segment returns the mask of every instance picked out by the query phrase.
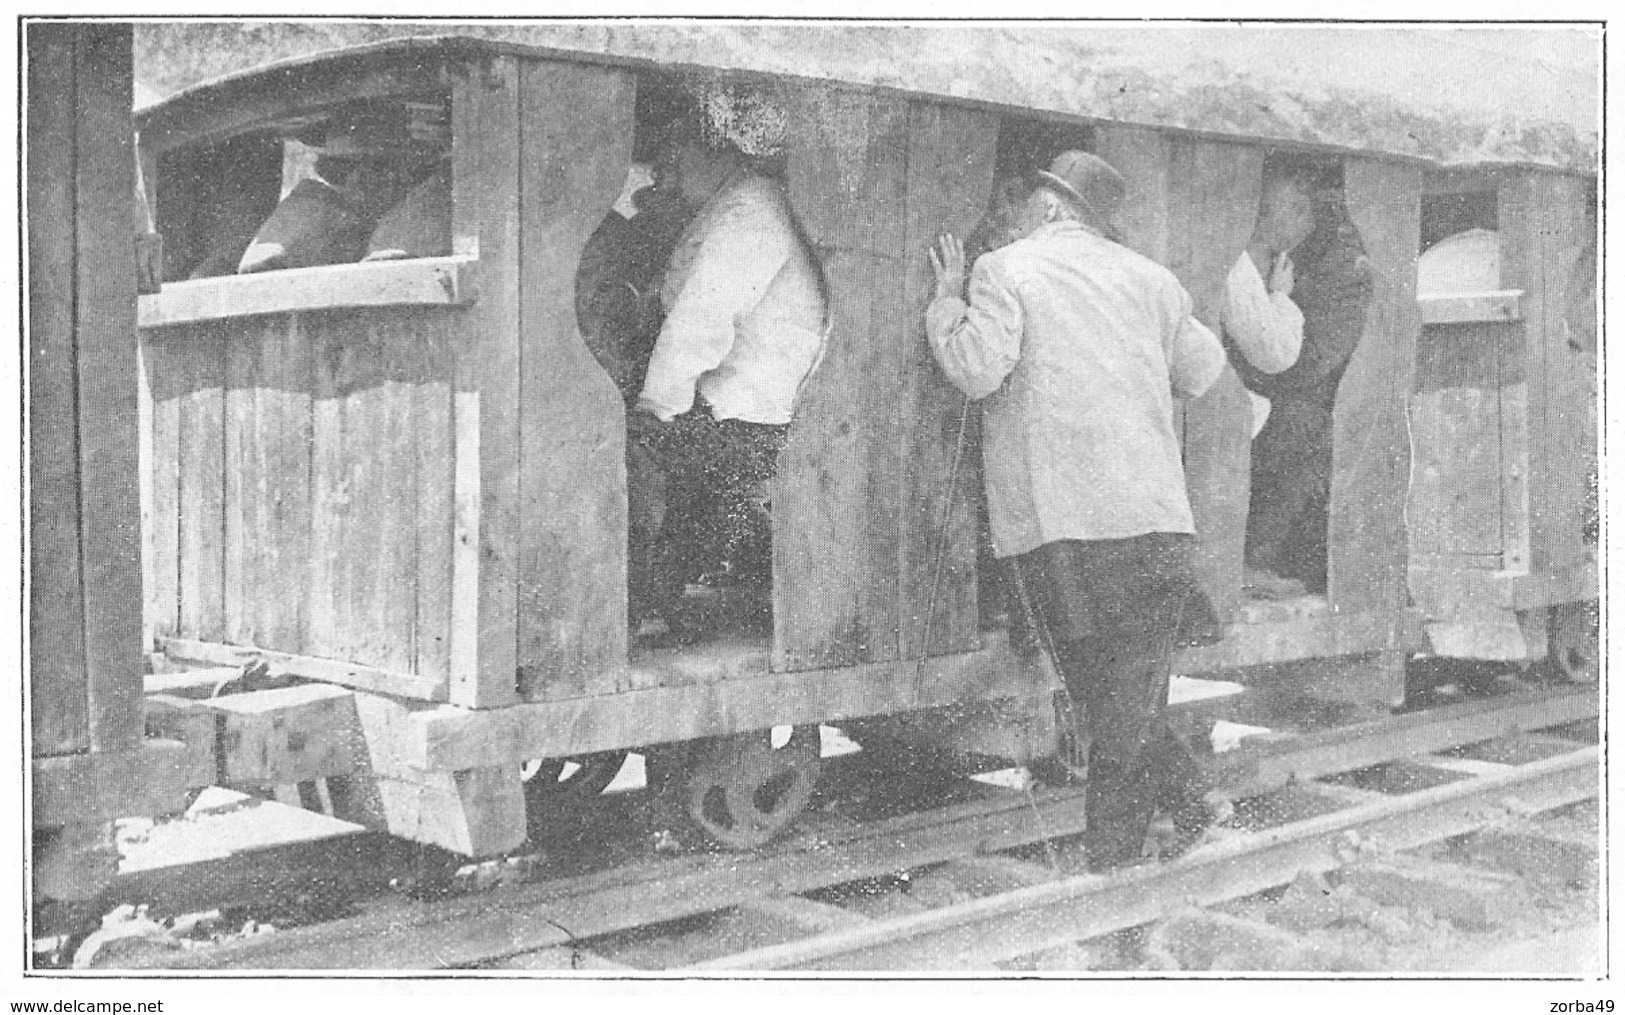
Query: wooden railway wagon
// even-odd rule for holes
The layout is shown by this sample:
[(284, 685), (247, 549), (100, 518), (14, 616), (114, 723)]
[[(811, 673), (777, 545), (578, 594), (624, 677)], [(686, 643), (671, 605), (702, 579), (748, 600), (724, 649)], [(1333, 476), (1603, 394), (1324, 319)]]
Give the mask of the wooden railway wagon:
[[(283, 187), (284, 141), (355, 101), (392, 101), (442, 113), (450, 138), (452, 255), (174, 282), (140, 302), (142, 509), (148, 647), (168, 663), (266, 666), (310, 683), (205, 701), (184, 691), (204, 678), (156, 676), (158, 725), (183, 735), (208, 714), (228, 731), (211, 745), (238, 784), (325, 778), (334, 814), (476, 856), (513, 848), (527, 833), (520, 763), (679, 745), (695, 817), (720, 793), (725, 809), (709, 826), (746, 845), (795, 808), (750, 801), (770, 785), (802, 799), (816, 770), (815, 724), (905, 716), (964, 747), (976, 733), (1018, 759), (1050, 749), (1050, 674), (1017, 653), (979, 601), (975, 467), (952, 470), (962, 403), (931, 362), (919, 324), (930, 286), (923, 250), (940, 229), (967, 230), (982, 213), (997, 173), (1072, 146), (1098, 151), (1129, 178), (1124, 241), (1174, 269), (1215, 327), (1224, 276), (1253, 231), (1265, 158), (1294, 153), (1336, 180), (1371, 263), (1374, 291), (1363, 335), (1337, 393), (1326, 596), (1248, 603), (1240, 590), (1248, 488), (1247, 397), (1233, 371), (1183, 412), (1184, 445), (1208, 591), (1229, 620), (1224, 643), (1184, 654), (1187, 674), (1313, 657), (1371, 654), (1379, 663), (1344, 695), (1390, 704), (1402, 697), (1404, 656), (1422, 642), (1407, 601), (1405, 506), (1411, 466), (1407, 419), (1421, 319), (1415, 288), (1425, 181), (1438, 151), (1411, 146), (1424, 124), (1352, 138), (1326, 126), (1237, 120), (1190, 95), (1138, 117), (1085, 90), (1070, 98), (986, 82), (785, 76), (781, 63), (733, 52), (723, 67), (654, 32), (625, 53), (611, 45), (544, 48), (468, 38), (398, 40), (296, 59), (189, 89), (140, 115), (143, 173), (172, 264), (198, 258), (233, 208), (271, 209)], [(627, 637), (623, 409), (614, 387), (586, 350), (570, 308), (579, 252), (622, 188), (646, 108), (639, 95), (722, 77), (766, 91), (788, 113), (788, 192), (829, 278), (833, 331), (827, 355), (805, 388), (773, 493), (774, 558), (772, 638), (730, 636), (684, 649), (644, 649)], [(795, 726), (789, 745), (772, 749), (767, 729)]]
[(213, 774), (187, 769), (194, 757), (182, 740), (146, 738), (142, 718), (143, 661), (138, 499), (136, 261), (131, 225), (136, 166), (131, 138), (131, 34), (128, 26), (39, 24), (28, 27), (26, 193), (28, 259), (29, 677), (27, 688), (31, 731), (32, 881), (36, 898), (75, 901), (91, 898), (115, 873), (114, 818), (163, 813), (183, 807), (186, 784)]
[[(1457, 261), (1421, 298), (1423, 325), (1411, 410), (1415, 463), (1410, 494), (1410, 587), (1425, 617), (1429, 651), (1442, 657), (1548, 663), (1563, 677), (1595, 680), (1598, 675), (1596, 533), (1586, 531), (1587, 486), (1596, 482), (1596, 196), (1594, 175), (1545, 167), (1461, 166), (1429, 172), (1423, 193), (1424, 244)], [(1460, 256), (1432, 244), (1457, 240)]]

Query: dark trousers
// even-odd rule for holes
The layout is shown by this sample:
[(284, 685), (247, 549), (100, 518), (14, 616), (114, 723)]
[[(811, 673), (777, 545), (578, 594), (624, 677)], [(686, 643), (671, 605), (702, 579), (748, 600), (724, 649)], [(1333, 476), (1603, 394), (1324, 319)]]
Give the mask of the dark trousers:
[(1190, 566), (1191, 538), (1157, 533), (1124, 540), (1051, 544), (1013, 559), (1022, 596), (1030, 605), (1070, 696), (1084, 708), (1090, 738), (1085, 843), (1091, 867), (1108, 868), (1137, 860), (1156, 810), (1162, 809), (1182, 825), (1203, 810), (1208, 781), (1186, 745), (1168, 726), (1166, 712), (1172, 656), (1183, 619), (1191, 615), (1190, 597), (1199, 595)]
[[(1248, 564), (1309, 582), (1311, 575), (1305, 573), (1299, 544), (1303, 539), (1307, 513), (1326, 502), (1331, 478), (1333, 446), (1333, 415), (1331, 407), (1315, 401), (1282, 398), (1272, 403), (1269, 419), (1252, 445), (1251, 498), (1246, 537), (1246, 557)], [(1324, 529), (1325, 517), (1318, 518), (1319, 526)]]
[(1090, 737), (1085, 844), (1092, 867), (1118, 867), (1137, 859), (1156, 811), (1174, 815), (1177, 823), (1201, 808), (1209, 784), (1186, 744), (1173, 733), (1166, 720), (1170, 648), (1166, 638), (1133, 634), (1122, 637), (1098, 637), (1056, 645), (1060, 668), (1070, 695), (1084, 705)]
[(778, 456), (787, 438), (788, 426), (756, 423), (735, 419), (717, 420), (702, 400), (692, 410), (673, 419), (644, 442), (664, 476), (664, 516), (653, 542), (646, 585), (655, 607), (671, 622), (685, 585), (706, 573), (724, 571), (745, 585), (769, 589), (771, 577), (771, 523), (761, 487), (775, 475)]

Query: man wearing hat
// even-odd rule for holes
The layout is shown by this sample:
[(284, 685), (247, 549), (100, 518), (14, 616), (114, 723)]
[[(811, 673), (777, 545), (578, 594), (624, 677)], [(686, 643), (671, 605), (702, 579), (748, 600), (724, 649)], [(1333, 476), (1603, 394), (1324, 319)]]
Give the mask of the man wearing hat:
[[(1259, 212), (1253, 235), (1228, 272), (1221, 314), (1222, 333), (1233, 364), (1246, 387), (1253, 410), (1250, 437), (1257, 440), (1271, 415), (1270, 379), (1290, 370), (1300, 357), (1305, 338), (1305, 317), (1293, 297), (1296, 272), (1294, 254), (1316, 226), (1309, 177), (1291, 168), (1267, 167), (1261, 191)], [(1274, 598), (1304, 595), (1303, 584), (1283, 578), (1270, 566), (1249, 553), (1242, 580), (1250, 594)], [(1254, 443), (1255, 466), (1261, 447)]]
[(1172, 415), (1173, 397), (1198, 397), (1218, 377), (1226, 358), (1216, 337), (1192, 317), (1191, 298), (1168, 270), (1104, 237), (1124, 196), (1124, 180), (1107, 162), (1082, 151), (1067, 151), (1033, 179), (1016, 241), (978, 258), (964, 297), (965, 259), (958, 239), (944, 234), (930, 253), (937, 289), (925, 316), (930, 344), (949, 380), (983, 406), (985, 484), (993, 543), (1073, 699), (1084, 706), (1090, 737), (1085, 840), (1091, 868), (1102, 870), (1138, 861), (1156, 809), (1170, 816), (1186, 845), (1212, 822), (1202, 773), (1164, 719), (1172, 654), (1181, 621), (1192, 609), (1210, 615), (1191, 568), (1195, 532)]
[(763, 490), (775, 473), (800, 387), (821, 356), (825, 335), (827, 298), (822, 274), (795, 219), (782, 182), (766, 170), (784, 144), (784, 113), (750, 93), (717, 88), (673, 132), (663, 171), (671, 175), (694, 216), (678, 240), (665, 271), (660, 300), (665, 314), (629, 424), (632, 438), (651, 451), (665, 473), (667, 511), (656, 545), (651, 587), (672, 636), (687, 637), (682, 600), (685, 585), (706, 573), (729, 578), (754, 597), (759, 613), (770, 608), (770, 533)]

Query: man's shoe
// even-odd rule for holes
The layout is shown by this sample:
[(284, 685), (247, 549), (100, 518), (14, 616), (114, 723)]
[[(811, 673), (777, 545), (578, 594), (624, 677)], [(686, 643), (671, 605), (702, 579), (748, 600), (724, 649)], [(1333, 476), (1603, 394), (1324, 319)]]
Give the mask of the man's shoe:
[(1303, 582), (1296, 579), (1287, 578), (1265, 569), (1248, 565), (1243, 570), (1243, 589), (1250, 597), (1266, 599), (1280, 599), (1299, 598), (1307, 595), (1307, 590)]
[(1170, 834), (1166, 835), (1159, 851), (1163, 859), (1172, 859), (1184, 854), (1200, 843), (1215, 824), (1230, 819), (1234, 813), (1233, 806), (1228, 799), (1215, 793), (1210, 793), (1179, 808), (1169, 816)]
[(1025, 767), (1034, 781), (1048, 788), (1083, 788), (1087, 782), (1087, 767), (1073, 765), (1057, 754), (1046, 757), (1029, 761)]

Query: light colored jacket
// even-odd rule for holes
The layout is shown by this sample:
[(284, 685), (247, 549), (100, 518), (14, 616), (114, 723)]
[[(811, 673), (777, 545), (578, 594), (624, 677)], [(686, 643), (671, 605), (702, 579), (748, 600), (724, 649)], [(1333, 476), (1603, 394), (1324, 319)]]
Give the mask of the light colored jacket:
[(978, 259), (971, 274), (968, 302), (952, 297), (934, 300), (927, 311), (927, 332), (935, 355), (950, 380), (970, 397), (983, 399), (985, 481), (995, 555), (1006, 558), (1061, 539), (1120, 539), (1153, 532), (1195, 532), (1172, 415), (1173, 397), (1196, 397), (1211, 385), (1225, 365), (1224, 349), (1214, 335), (1191, 316), (1191, 299), (1169, 270), (1072, 222), (1055, 222), (1012, 244)]
[(1249, 363), (1263, 373), (1273, 374), (1285, 371), (1297, 361), (1302, 347), (1304, 320), (1302, 312), (1288, 295), (1268, 290), (1258, 267), (1245, 250), (1233, 265), (1227, 277), (1221, 323), (1226, 337), (1238, 348)]
[(826, 306), (817, 271), (796, 227), (782, 185), (765, 176), (746, 172), (735, 177), (714, 195), (685, 230), (668, 264), (661, 296), (667, 315), (653, 352), (638, 405), (665, 420), (689, 410), (697, 392), (710, 403), (715, 418), (774, 424), (790, 423), (796, 394), (822, 353)]

